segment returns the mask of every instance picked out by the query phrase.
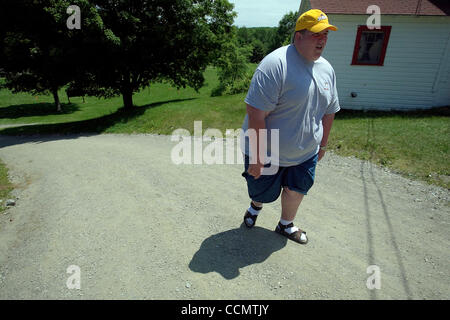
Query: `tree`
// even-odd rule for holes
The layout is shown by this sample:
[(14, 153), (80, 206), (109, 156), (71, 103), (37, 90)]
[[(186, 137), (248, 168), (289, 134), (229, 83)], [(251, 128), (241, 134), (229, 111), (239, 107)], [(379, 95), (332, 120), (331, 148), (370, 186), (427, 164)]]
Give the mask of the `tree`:
[(62, 111), (58, 94), (58, 90), (74, 78), (77, 63), (82, 55), (80, 49), (77, 45), (83, 37), (80, 32), (69, 30), (66, 23), (67, 17), (67, 7), (72, 3), (76, 3), (85, 12), (83, 20), (91, 22), (83, 24), (86, 31), (92, 26), (101, 27), (101, 22), (87, 0), (68, 1), (54, 0), (36, 0), (32, 1), (18, 0), (5, 0), (0, 3), (1, 17), (3, 24), (0, 36), (2, 62), (0, 67), (4, 69), (6, 82), (5, 87), (11, 89), (13, 93), (25, 91), (34, 94), (50, 92), (54, 98), (57, 111)]
[(255, 39), (252, 43), (252, 53), (250, 58), (250, 62), (254, 63), (258, 63), (263, 59), (266, 54), (265, 51), (265, 47), (263, 43), (263, 42), (258, 39)]
[(280, 21), (273, 41), (271, 46), (270, 51), (274, 50), (282, 46), (290, 43), (292, 35), (295, 29), (296, 22), (299, 16), (298, 12), (294, 12), (290, 11), (290, 12), (284, 15)]
[(251, 35), (251, 31), (249, 31), (249, 29), (244, 26), (245, 27), (239, 27), (237, 30), (237, 38), (240, 46), (241, 45), (247, 45), (252, 42)]
[(251, 76), (248, 71), (247, 63), (252, 53), (252, 47), (249, 45), (241, 46), (237, 38), (237, 33), (234, 29), (228, 42), (226, 42), (222, 48), (221, 56), (219, 56), (214, 64), (218, 69), (218, 73), (219, 83), (218, 87), (213, 89), (212, 96), (222, 95), (224, 93), (233, 94), (242, 92), (247, 90), (251, 79)]
[(95, 5), (104, 25), (102, 39), (103, 47), (91, 61), (91, 65), (86, 67), (86, 73), (93, 77), (96, 84), (101, 88), (106, 89), (109, 94), (122, 95), (125, 108), (133, 107), (132, 97), (134, 93), (154, 82), (161, 81), (167, 81), (178, 88), (190, 86), (198, 90), (204, 83), (203, 73), (207, 65), (213, 62), (220, 57), (221, 51), (227, 41), (235, 15), (232, 11), (233, 7), (227, 0), (163, 0), (141, 1), (111, 0), (99, 0), (90, 2)]
[(253, 47), (253, 52), (250, 58), (250, 62), (258, 63), (263, 57), (270, 53), (274, 40), (277, 28), (267, 27), (256, 27), (252, 28), (240, 27), (237, 31), (237, 37), (239, 45), (244, 46), (249, 45)]
[(3, 39), (5, 38), (6, 28), (6, 24), (5, 26), (6, 20), (5, 13), (1, 6), (0, 7), (0, 90), (2, 87), (1, 78), (4, 77), (4, 67), (6, 58), (5, 57), (3, 47), (4, 49), (4, 44)]
[[(7, 29), (3, 36), (4, 52), (7, 58), (1, 65), (5, 67), (7, 86), (14, 91), (52, 92), (55, 98), (55, 103), (59, 107), (58, 89), (70, 82), (77, 88), (82, 88), (95, 95), (107, 97), (122, 94), (125, 108), (133, 107), (132, 97), (134, 93), (156, 81), (167, 81), (179, 88), (189, 86), (193, 87), (197, 90), (204, 84), (203, 72), (208, 64), (215, 61), (220, 55), (222, 48), (227, 42), (234, 16), (233, 7), (227, 0), (151, 0), (145, 1), (123, 0), (73, 0), (69, 1), (59, 0), (2, 0), (0, 10), (7, 19)], [(69, 30), (66, 23), (68, 15), (66, 10), (70, 5), (78, 5), (81, 10), (81, 30)]]

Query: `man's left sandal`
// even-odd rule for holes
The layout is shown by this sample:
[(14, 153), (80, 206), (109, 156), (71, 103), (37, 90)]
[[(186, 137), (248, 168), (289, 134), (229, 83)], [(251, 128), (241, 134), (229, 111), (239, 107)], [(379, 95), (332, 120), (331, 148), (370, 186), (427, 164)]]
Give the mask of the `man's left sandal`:
[(287, 231), (284, 230), (295, 226), (291, 223), (285, 226), (279, 222), (279, 223), (274, 231), (288, 238), (289, 239), (301, 244), (307, 244), (308, 240), (306, 236), (306, 232), (303, 231), (299, 229), (298, 230), (291, 233), (285, 232)]

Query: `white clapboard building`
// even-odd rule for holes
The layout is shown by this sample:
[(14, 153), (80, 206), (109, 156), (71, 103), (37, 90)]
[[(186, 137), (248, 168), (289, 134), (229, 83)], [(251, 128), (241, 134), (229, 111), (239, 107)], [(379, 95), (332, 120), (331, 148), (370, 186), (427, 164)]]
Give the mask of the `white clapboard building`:
[[(333, 66), (337, 76), (338, 90), (341, 106), (346, 109), (381, 110), (411, 110), (450, 105), (450, 0), (301, 0), (300, 14), (310, 9), (320, 9), (328, 15), (330, 22), (340, 29), (336, 32), (330, 32), (326, 49), (323, 55)], [(373, 8), (367, 9), (374, 4), (379, 8), (380, 29), (371, 29), (377, 22), (377, 17), (371, 15), (377, 12)]]

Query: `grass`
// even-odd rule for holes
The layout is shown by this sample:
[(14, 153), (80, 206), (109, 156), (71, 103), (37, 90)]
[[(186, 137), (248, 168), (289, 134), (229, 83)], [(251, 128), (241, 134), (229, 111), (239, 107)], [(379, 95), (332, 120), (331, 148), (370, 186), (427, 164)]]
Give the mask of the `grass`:
[[(203, 129), (216, 128), (222, 131), (240, 128), (245, 115), (244, 94), (211, 97), (211, 92), (219, 83), (214, 69), (208, 68), (205, 73), (206, 85), (197, 92), (189, 88), (178, 90), (162, 83), (156, 83), (134, 95), (133, 100), (136, 107), (130, 111), (121, 108), (123, 104), (121, 97), (104, 100), (86, 96), (86, 103), (82, 103), (82, 98), (71, 98), (72, 103), (63, 103), (63, 113), (56, 113), (51, 96), (34, 97), (28, 94), (12, 94), (6, 90), (0, 90), (0, 125), (40, 123), (32, 126), (22, 126), (0, 130), (0, 134), (10, 135), (95, 132), (102, 133), (147, 133), (170, 134), (177, 128), (186, 128), (193, 134), (194, 121), (199, 120), (203, 121)], [(330, 149), (342, 156), (355, 156), (387, 167), (406, 176), (450, 189), (450, 158), (449, 154), (450, 134), (450, 113), (448, 107), (433, 110), (412, 112), (369, 112), (341, 110), (336, 116), (329, 142)], [(65, 94), (61, 91), (60, 96), (61, 101), (67, 101)]]
[(6, 167), (2, 161), (0, 161), (0, 213), (1, 213), (6, 210), (5, 209), (5, 205), (6, 201), (9, 197), (10, 193), (13, 189), (13, 187), (8, 178), (8, 171)]
[[(218, 97), (211, 97), (211, 92), (219, 83), (214, 69), (208, 68), (205, 73), (206, 85), (197, 92), (190, 88), (178, 90), (162, 83), (156, 83), (133, 96), (134, 110), (129, 111), (122, 108), (123, 103), (121, 97), (104, 100), (92, 97), (86, 97), (86, 103), (82, 103), (82, 98), (77, 97), (71, 98), (72, 104), (62, 103), (62, 113), (56, 112), (50, 96), (43, 96), (35, 97), (24, 93), (13, 95), (6, 90), (0, 90), (0, 125), (41, 123), (36, 126), (25, 126), (0, 130), (0, 134), (14, 135), (21, 134), (69, 133), (88, 132), (111, 133), (153, 133), (170, 134), (175, 128), (185, 128), (193, 132), (193, 120), (201, 120), (209, 126), (223, 130), (227, 128), (238, 128), (246, 112), (243, 104), (244, 94)], [(65, 92), (60, 91), (60, 101), (66, 100)]]
[(338, 155), (349, 156), (353, 155), (358, 158), (370, 161), (389, 168), (410, 178), (418, 179), (450, 189), (450, 155), (449, 151), (450, 139), (450, 107), (411, 112), (369, 112), (342, 110), (336, 115), (336, 121), (334, 122), (329, 144), (331, 149), (335, 150)]

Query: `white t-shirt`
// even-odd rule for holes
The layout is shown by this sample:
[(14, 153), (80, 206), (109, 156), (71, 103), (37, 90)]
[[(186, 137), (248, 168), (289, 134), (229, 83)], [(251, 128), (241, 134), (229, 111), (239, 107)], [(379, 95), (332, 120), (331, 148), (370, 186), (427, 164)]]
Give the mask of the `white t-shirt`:
[[(313, 62), (309, 62), (298, 53), (293, 44), (277, 49), (264, 58), (254, 73), (245, 101), (249, 105), (261, 110), (270, 112), (265, 120), (268, 133), (268, 141), (267, 145), (270, 155), (270, 129), (279, 129), (279, 166), (292, 166), (302, 163), (318, 153), (323, 134), (322, 118), (326, 114), (333, 114), (340, 110), (336, 86), (336, 79), (334, 70), (327, 60), (322, 57)], [(248, 115), (246, 115), (242, 129), (246, 132), (248, 128)], [(245, 154), (249, 155), (248, 148), (248, 138), (246, 138)]]

